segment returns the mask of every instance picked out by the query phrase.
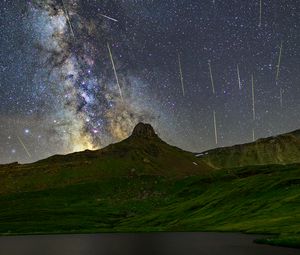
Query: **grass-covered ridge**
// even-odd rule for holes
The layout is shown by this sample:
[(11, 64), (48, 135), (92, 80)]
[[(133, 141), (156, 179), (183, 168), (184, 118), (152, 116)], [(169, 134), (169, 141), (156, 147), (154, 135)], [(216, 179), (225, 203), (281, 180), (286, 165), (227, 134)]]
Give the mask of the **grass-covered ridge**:
[[(57, 155), (35, 163), (25, 165), (13, 164), (0, 166), (0, 234), (5, 235), (15, 234), (123, 232), (178, 231), (227, 231), (272, 234), (268, 239), (257, 241), (273, 244), (298, 247), (300, 242), (300, 164), (284, 164), (282, 163), (299, 162), (297, 156), (300, 151), (299, 131), (249, 144), (225, 149), (218, 149), (198, 157), (194, 154), (169, 145), (158, 137), (150, 125), (140, 123), (135, 129), (132, 136), (119, 143), (110, 145), (102, 150), (81, 152), (62, 156)], [(271, 164), (279, 161), (281, 165)], [(220, 167), (223, 163), (226, 168)]]
[[(293, 246), (299, 245), (300, 225), (300, 165), (295, 164), (286, 166), (278, 165), (245, 167), (228, 170), (216, 171), (206, 175), (175, 179), (157, 176), (132, 176), (108, 179), (96, 179), (87, 183), (70, 185), (64, 187), (23, 193), (14, 193), (0, 196), (0, 233), (5, 234), (53, 233), (71, 233), (147, 231), (237, 231), (281, 235), (284, 240), (293, 240)], [(278, 238), (276, 243), (281, 244)]]
[(218, 169), (236, 167), (250, 165), (286, 164), (300, 163), (300, 130), (295, 130), (295, 131), (277, 136), (259, 139), (254, 142), (250, 143), (237, 145), (229, 147), (224, 147), (215, 149), (199, 154), (199, 157), (206, 163), (215, 168), (220, 168)]

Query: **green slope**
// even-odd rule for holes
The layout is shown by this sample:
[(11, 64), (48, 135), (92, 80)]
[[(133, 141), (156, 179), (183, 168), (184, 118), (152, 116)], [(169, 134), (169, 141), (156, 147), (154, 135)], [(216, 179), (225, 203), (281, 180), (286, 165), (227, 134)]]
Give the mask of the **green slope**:
[[(1, 234), (40, 233), (71, 233), (147, 231), (240, 231), (254, 233), (266, 233), (280, 235), (284, 238), (295, 240), (300, 237), (300, 165), (290, 165), (286, 166), (272, 165), (271, 166), (249, 167), (230, 170), (221, 170), (205, 176), (193, 176), (181, 179), (173, 179), (156, 176), (135, 176), (92, 181), (88, 183), (71, 185), (65, 187), (32, 192), (8, 194), (0, 196), (0, 230)], [(300, 244), (296, 242), (295, 246)]]
[[(275, 238), (262, 241), (268, 243), (292, 246), (296, 247), (300, 245), (300, 164), (261, 165), (233, 168), (215, 169), (207, 166), (213, 162), (166, 144), (157, 136), (151, 126), (139, 124), (129, 138), (121, 142), (97, 151), (88, 151), (62, 156), (56, 156), (31, 164), (24, 165), (14, 164), (0, 166), (0, 234), (56, 233), (73, 233), (147, 231), (237, 231), (274, 234)], [(288, 149), (288, 143), (292, 141), (290, 159), (298, 155), (294, 131), (293, 135), (282, 135), (287, 139), (284, 146)], [(232, 153), (222, 149), (219, 154), (221, 162)], [(258, 164), (249, 153), (249, 161), (245, 162)], [(224, 165), (231, 165), (229, 161), (235, 161), (238, 153)], [(214, 162), (219, 158), (215, 150)], [(257, 151), (263, 146), (258, 144)], [(267, 145), (271, 140), (263, 142)]]
[(194, 156), (194, 154), (169, 145), (161, 140), (155, 133), (151, 126), (149, 128), (145, 123), (137, 126), (130, 137), (123, 141), (109, 146), (101, 150), (80, 152), (67, 155), (57, 155), (37, 162), (32, 164), (20, 165), (15, 163), (13, 164), (0, 166), (0, 194), (4, 194), (18, 192), (26, 192), (46, 189), (63, 187), (69, 185), (89, 182), (102, 179), (106, 179), (125, 176), (156, 175), (177, 178), (194, 175), (201, 175), (211, 171), (213, 169)]
[(244, 166), (251, 165), (281, 164), (300, 163), (300, 129), (292, 132), (274, 137), (260, 139), (252, 143), (245, 144), (228, 147), (219, 148), (198, 154), (198, 157), (211, 166), (215, 168), (227, 168)]

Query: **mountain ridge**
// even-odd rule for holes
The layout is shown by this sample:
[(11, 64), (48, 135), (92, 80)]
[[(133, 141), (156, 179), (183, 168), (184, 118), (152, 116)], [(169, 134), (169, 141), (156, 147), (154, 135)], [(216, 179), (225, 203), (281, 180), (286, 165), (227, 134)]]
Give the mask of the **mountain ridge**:
[[(281, 235), (272, 240), (268, 237), (267, 242), (300, 247), (300, 208), (299, 203), (300, 195), (300, 164), (249, 166), (220, 169), (208, 166), (209, 161), (196, 156), (192, 153), (167, 144), (158, 137), (152, 127), (142, 123), (127, 139), (97, 151), (87, 151), (64, 155), (58, 155), (30, 164), (22, 165), (15, 163), (0, 167), (0, 235), (31, 234), (91, 233), (110, 232), (211, 231), (248, 232)], [(279, 139), (288, 148), (290, 142), (298, 139), (298, 132), (283, 136)], [(268, 149), (271, 140), (257, 140), (257, 144), (268, 145), (259, 149)], [(227, 154), (209, 152), (222, 162)], [(240, 157), (240, 152), (234, 157), (229, 157), (229, 163), (236, 163), (236, 159)], [(254, 163), (245, 161), (242, 163)], [(251, 148), (256, 145), (252, 143)]]
[(255, 165), (278, 164), (283, 164), (300, 163), (300, 129), (299, 129), (286, 133), (259, 139), (253, 142), (218, 148), (194, 154), (199, 158), (203, 160), (210, 166), (218, 169), (223, 168), (242, 167), (240, 166)]
[[(112, 178), (135, 176), (162, 176), (170, 178), (180, 178), (188, 176), (201, 175), (211, 172), (213, 169), (197, 158), (193, 153), (182, 150), (161, 140), (149, 124), (139, 123), (128, 138), (122, 141), (108, 146), (100, 150), (77, 152), (65, 155), (55, 155), (37, 162), (23, 165), (14, 163), (9, 165), (2, 165), (0, 168), (0, 193), (11, 193), (19, 190), (26, 191), (39, 190), (59, 187), (76, 183), (84, 183), (94, 181), (95, 179)], [(14, 185), (12, 185), (12, 180), (14, 180)]]

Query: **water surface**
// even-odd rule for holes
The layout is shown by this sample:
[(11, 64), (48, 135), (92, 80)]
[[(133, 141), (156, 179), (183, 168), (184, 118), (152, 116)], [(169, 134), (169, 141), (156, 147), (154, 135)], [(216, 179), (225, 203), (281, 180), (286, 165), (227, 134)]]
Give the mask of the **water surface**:
[(300, 249), (295, 249), (263, 245), (253, 243), (254, 239), (262, 236), (248, 235), (236, 233), (161, 233), (139, 234), (113, 234), (70, 235), (21, 236), (13, 237), (0, 237), (0, 254), (3, 255), (113, 255), (117, 254), (124, 255), (170, 255), (241, 255), (300, 255)]

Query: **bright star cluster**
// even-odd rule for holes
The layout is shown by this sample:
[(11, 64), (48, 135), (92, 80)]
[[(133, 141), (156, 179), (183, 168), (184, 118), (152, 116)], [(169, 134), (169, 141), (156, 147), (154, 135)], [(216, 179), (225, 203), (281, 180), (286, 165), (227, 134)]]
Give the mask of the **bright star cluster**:
[[(202, 151), (216, 147), (248, 142), (263, 137), (290, 131), (300, 127), (299, 46), (299, 20), (297, 16), (298, 4), (293, 0), (209, 1), (173, 0), (160, 1), (122, 0), (51, 0), (12, 1), (2, 0), (0, 7), (0, 163), (18, 162), (31, 162), (55, 154), (91, 149), (97, 149), (126, 138), (139, 121), (151, 122), (163, 140), (190, 151)], [(255, 94), (255, 118), (253, 118), (253, 90)]]

